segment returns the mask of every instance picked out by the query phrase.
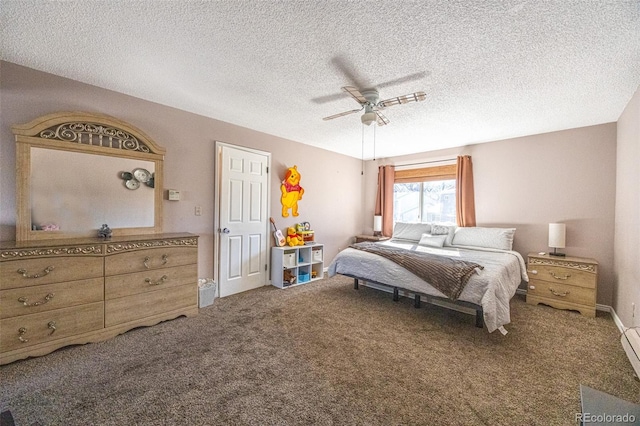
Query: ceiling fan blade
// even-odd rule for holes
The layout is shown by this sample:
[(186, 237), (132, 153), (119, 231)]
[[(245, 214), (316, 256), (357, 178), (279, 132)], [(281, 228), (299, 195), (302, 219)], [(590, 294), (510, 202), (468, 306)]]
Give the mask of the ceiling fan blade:
[(377, 117), (376, 121), (379, 127), (387, 124), (389, 123), (389, 120), (382, 114), (378, 111), (375, 111)]
[(377, 105), (379, 108), (384, 108), (396, 105), (422, 101), (426, 99), (426, 95), (423, 91), (413, 93), (380, 101)]
[(420, 71), (422, 72), (417, 72), (409, 75), (377, 84), (375, 86), (378, 90), (396, 85), (413, 81), (421, 80), (425, 78), (431, 74), (431, 72), (425, 71)]
[(367, 102), (367, 99), (362, 95), (358, 89), (352, 86), (343, 86), (342, 90), (350, 94), (358, 103), (363, 104)]
[(358, 109), (355, 109), (353, 110), (340, 113), (326, 117), (323, 118), (325, 121), (337, 118), (351, 114), (358, 112), (362, 110), (362, 108)]

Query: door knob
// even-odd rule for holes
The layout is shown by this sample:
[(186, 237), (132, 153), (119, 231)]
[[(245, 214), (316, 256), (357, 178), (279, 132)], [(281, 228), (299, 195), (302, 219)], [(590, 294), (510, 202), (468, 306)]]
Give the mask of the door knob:
[(231, 233), (229, 232), (231, 231), (227, 228), (223, 228), (222, 231), (222, 233), (227, 234)]

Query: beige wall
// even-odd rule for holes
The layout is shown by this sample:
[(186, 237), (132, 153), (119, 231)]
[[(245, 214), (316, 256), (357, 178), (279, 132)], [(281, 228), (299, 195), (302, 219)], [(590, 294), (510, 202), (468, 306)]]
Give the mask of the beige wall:
[[(0, 201), (0, 240), (15, 239), (15, 145), (11, 125), (27, 122), (42, 115), (62, 111), (84, 111), (108, 114), (132, 124), (147, 134), (166, 149), (164, 187), (181, 190), (181, 201), (164, 201), (164, 232), (189, 232), (200, 235), (199, 277), (213, 277), (214, 201), (213, 197), (214, 167), (214, 144), (216, 140), (270, 152), (272, 156), (271, 201), (271, 213), (280, 228), (302, 221), (309, 221), (316, 232), (316, 240), (326, 244), (325, 255), (329, 260), (362, 229), (361, 200), (361, 164), (359, 160), (273, 136), (64, 78), (5, 62), (0, 62)], [(305, 194), (300, 204), (300, 215), (296, 220), (280, 217), (279, 186), (285, 167), (298, 165)], [(202, 206), (203, 216), (194, 216), (194, 206)]]
[[(375, 200), (376, 166), (382, 164), (403, 164), (454, 158), (459, 154), (471, 155), (473, 160), (477, 226), (512, 227), (517, 228), (513, 249), (525, 256), (530, 252), (547, 251), (548, 222), (563, 222), (567, 224), (566, 253), (576, 256), (595, 258), (600, 264), (597, 302), (611, 306), (614, 282), (613, 266), (614, 216), (616, 169), (616, 123), (601, 125), (468, 146), (459, 148), (380, 160), (367, 164), (367, 179), (365, 185), (365, 206), (372, 206)], [(372, 217), (373, 211), (371, 207), (367, 212)], [(364, 225), (371, 227), (371, 222)]]
[[(614, 293), (613, 306), (618, 316), (626, 327), (635, 326), (640, 326), (640, 149), (640, 87), (636, 92), (618, 121), (617, 136), (617, 167), (615, 249), (615, 278), (617, 283)], [(635, 318), (632, 311), (632, 303), (635, 303)]]
[[(451, 158), (459, 154), (472, 155), (474, 163), (477, 217), (478, 226), (513, 226), (517, 228), (514, 248), (521, 253), (547, 251), (547, 223), (558, 221), (567, 222), (567, 254), (597, 258), (601, 267), (597, 302), (614, 306), (625, 324), (632, 324), (629, 299), (640, 305), (638, 215), (640, 210), (638, 177), (640, 96), (637, 92), (617, 125), (613, 123), (458, 148), (366, 162), (363, 177), (359, 160), (262, 133), (5, 62), (0, 62), (0, 107), (1, 111), (0, 156), (0, 240), (13, 239), (15, 231), (15, 149), (10, 126), (53, 112), (71, 110), (106, 113), (131, 123), (149, 135), (167, 149), (164, 187), (181, 190), (182, 200), (178, 202), (164, 201), (164, 231), (169, 232), (190, 232), (200, 235), (199, 276), (213, 276), (213, 212), (214, 144), (215, 140), (272, 152), (271, 211), (280, 228), (294, 221), (280, 217), (279, 184), (284, 168), (298, 164), (305, 190), (299, 221), (309, 221), (316, 231), (317, 239), (327, 245), (326, 255), (328, 260), (350, 243), (353, 235), (372, 230), (378, 164), (402, 164)], [(618, 222), (615, 250), (618, 273), (614, 275), (614, 211), (616, 190), (618, 195)], [(618, 145), (618, 185), (616, 189), (616, 137)], [(203, 207), (203, 216), (194, 216), (194, 206)], [(620, 287), (613, 291), (616, 279)]]

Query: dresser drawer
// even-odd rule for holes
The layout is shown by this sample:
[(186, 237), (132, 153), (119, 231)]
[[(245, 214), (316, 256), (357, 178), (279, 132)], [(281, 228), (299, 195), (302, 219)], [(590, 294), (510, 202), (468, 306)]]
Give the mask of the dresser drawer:
[(560, 283), (553, 283), (535, 279), (531, 279), (528, 286), (528, 296), (541, 297), (548, 299), (556, 300), (568, 303), (589, 306), (595, 306), (596, 300), (596, 292), (594, 288), (589, 288), (578, 286), (573, 286)]
[(543, 265), (537, 265), (529, 265), (527, 272), (530, 278), (545, 281), (551, 283), (557, 283), (594, 289), (596, 286), (596, 276), (594, 273), (577, 269), (559, 266)]
[(105, 278), (105, 300), (130, 296), (136, 294), (158, 290), (188, 284), (192, 284), (196, 289), (197, 283), (197, 265), (188, 265), (172, 268), (158, 269), (158, 270), (111, 276)]
[(197, 306), (198, 301), (197, 284), (194, 282), (193, 284), (183, 285), (134, 295), (105, 301), (105, 326), (108, 327), (156, 315), (186, 307), (193, 306)]
[(94, 303), (5, 319), (0, 320), (0, 349), (4, 352), (38, 344), (45, 343), (91, 331), (98, 330), (104, 327), (104, 305), (102, 301)]
[(49, 258), (27, 259), (14, 260), (5, 262), (0, 262), (0, 290), (46, 284), (90, 278), (103, 277), (103, 259), (100, 257), (51, 257)]
[(110, 255), (105, 258), (105, 275), (108, 276), (136, 272), (149, 271), (157, 269), (185, 265), (197, 264), (197, 247), (161, 247), (134, 251), (129, 251)]
[(104, 296), (103, 278), (93, 278), (91, 279), (27, 287), (0, 291), (0, 319), (1, 319), (47, 311), (89, 303), (102, 301)]

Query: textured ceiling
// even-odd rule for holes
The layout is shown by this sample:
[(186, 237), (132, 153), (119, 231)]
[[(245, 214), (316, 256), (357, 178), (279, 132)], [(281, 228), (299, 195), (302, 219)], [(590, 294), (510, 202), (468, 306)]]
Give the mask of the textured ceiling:
[(0, 1), (1, 59), (69, 78), (358, 158), (373, 156), (373, 126), (363, 130), (358, 113), (325, 122), (320, 118), (359, 107), (356, 102), (339, 88), (346, 85), (379, 89), (381, 100), (423, 90), (427, 101), (390, 107), (383, 112), (391, 124), (376, 128), (376, 157), (388, 157), (616, 121), (640, 83), (640, 0), (368, 1), (41, 1)]

